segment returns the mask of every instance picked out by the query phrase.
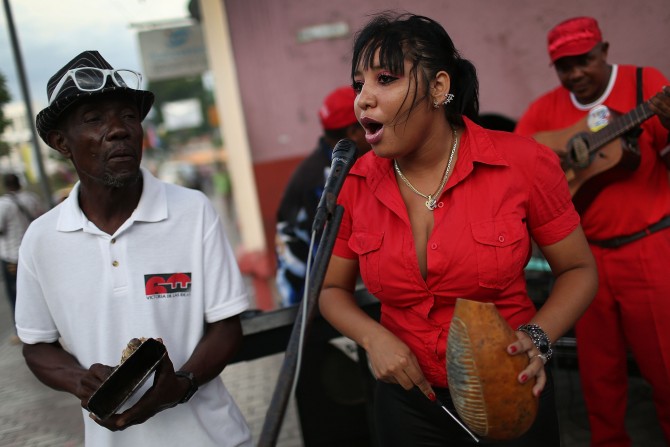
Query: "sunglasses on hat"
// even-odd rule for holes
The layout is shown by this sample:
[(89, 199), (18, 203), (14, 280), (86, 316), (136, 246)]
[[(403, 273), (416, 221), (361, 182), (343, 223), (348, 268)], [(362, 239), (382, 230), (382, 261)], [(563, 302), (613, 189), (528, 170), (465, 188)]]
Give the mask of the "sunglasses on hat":
[(72, 79), (77, 89), (86, 92), (92, 92), (102, 90), (107, 82), (107, 78), (110, 77), (116, 86), (138, 90), (141, 85), (142, 78), (141, 74), (135, 71), (127, 69), (103, 69), (92, 67), (81, 67), (68, 70), (55, 87), (49, 98), (48, 103), (50, 107), (68, 79)]

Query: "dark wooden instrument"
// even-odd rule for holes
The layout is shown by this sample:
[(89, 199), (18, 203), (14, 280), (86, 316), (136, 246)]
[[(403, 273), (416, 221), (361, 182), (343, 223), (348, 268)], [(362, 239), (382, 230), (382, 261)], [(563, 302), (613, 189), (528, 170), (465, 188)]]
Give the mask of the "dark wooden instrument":
[(573, 201), (578, 212), (582, 214), (601, 190), (611, 183), (627, 177), (636, 170), (640, 162), (640, 154), (636, 142), (625, 138), (626, 135), (640, 124), (654, 115), (648, 101), (639, 105), (633, 110), (623, 115), (610, 111), (612, 120), (603, 127), (595, 131), (590, 130), (588, 125), (589, 115), (573, 125), (560, 130), (539, 132), (533, 136), (536, 141), (550, 147), (562, 157)]

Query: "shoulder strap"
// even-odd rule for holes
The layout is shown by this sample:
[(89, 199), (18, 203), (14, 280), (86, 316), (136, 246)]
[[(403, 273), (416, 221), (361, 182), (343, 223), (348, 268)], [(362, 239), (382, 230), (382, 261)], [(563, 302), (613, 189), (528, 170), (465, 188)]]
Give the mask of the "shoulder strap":
[(643, 95), (643, 90), (642, 86), (643, 80), (643, 76), (642, 70), (643, 72), (643, 67), (638, 66), (636, 71), (637, 85), (637, 105), (642, 104), (644, 100)]

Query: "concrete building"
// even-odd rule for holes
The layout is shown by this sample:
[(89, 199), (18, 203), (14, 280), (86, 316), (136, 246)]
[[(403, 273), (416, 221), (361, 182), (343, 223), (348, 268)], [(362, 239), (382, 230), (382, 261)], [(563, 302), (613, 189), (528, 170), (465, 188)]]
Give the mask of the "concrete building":
[(31, 132), (30, 128), (34, 123), (29, 123), (27, 117), (25, 104), (22, 102), (13, 102), (5, 105), (3, 111), (5, 118), (9, 120), (10, 124), (4, 131), (2, 135), (2, 140), (10, 145), (10, 150), (8, 156), (4, 157), (0, 157), (0, 172), (7, 172), (24, 173), (29, 177), (33, 176), (36, 172), (37, 167), (35, 166), (33, 148), (31, 140)]

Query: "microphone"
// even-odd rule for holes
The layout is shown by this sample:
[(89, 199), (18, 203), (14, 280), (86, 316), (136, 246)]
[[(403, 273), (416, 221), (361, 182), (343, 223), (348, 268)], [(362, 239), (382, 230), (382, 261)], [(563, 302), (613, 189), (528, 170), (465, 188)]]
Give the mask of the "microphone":
[(323, 227), (328, 217), (332, 215), (336, 205), (336, 200), (348, 172), (356, 160), (357, 150), (356, 146), (353, 141), (346, 139), (342, 139), (336, 145), (333, 150), (331, 170), (325, 184), (324, 190), (317, 208), (312, 227), (312, 232), (319, 232)]

